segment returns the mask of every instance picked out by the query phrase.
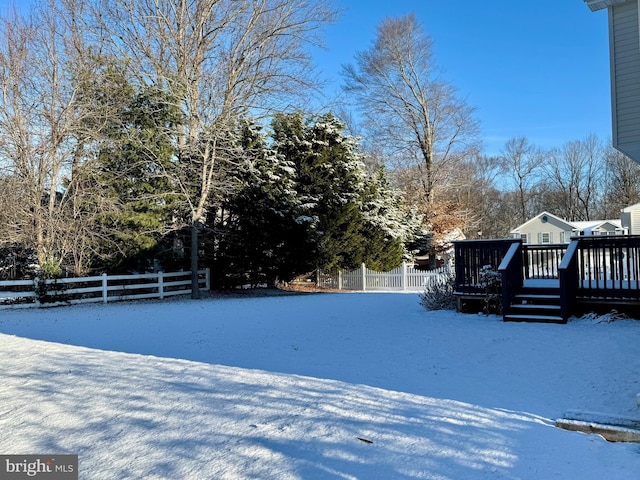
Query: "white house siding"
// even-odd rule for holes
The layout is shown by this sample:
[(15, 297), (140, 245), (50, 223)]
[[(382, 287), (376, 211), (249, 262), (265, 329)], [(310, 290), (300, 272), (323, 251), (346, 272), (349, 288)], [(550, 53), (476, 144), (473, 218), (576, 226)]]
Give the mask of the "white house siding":
[(630, 233), (630, 234), (635, 235), (640, 235), (640, 210), (636, 210), (631, 212)]
[(621, 216), (622, 226), (628, 229), (628, 233), (631, 235), (640, 235), (640, 203), (632, 205), (622, 210)]
[(627, 212), (623, 212), (622, 216), (623, 220), (623, 225), (629, 228), (629, 234), (634, 235), (640, 235), (640, 210), (634, 210)]
[(612, 97), (613, 135), (613, 143), (615, 147), (634, 160), (640, 163), (640, 48), (639, 5), (638, 0), (633, 0), (626, 3), (609, 7), (609, 23)]
[(527, 234), (528, 238), (528, 243), (535, 244), (542, 243), (542, 233), (550, 233), (550, 243), (563, 243), (568, 241), (571, 234), (571, 225), (561, 221), (553, 217), (549, 216), (547, 222), (543, 222), (540, 218), (535, 218), (531, 221), (517, 228), (517, 235)]

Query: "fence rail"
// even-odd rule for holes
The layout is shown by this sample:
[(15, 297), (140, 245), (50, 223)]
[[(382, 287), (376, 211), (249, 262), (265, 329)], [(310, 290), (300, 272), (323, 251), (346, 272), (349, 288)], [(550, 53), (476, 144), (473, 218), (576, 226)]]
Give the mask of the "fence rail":
[(363, 264), (360, 268), (350, 271), (340, 271), (332, 273), (324, 273), (319, 276), (321, 285), (330, 288), (335, 288), (341, 290), (374, 291), (423, 291), (438, 284), (446, 282), (453, 274), (449, 267), (443, 267), (433, 270), (420, 270), (404, 263), (400, 267), (388, 272), (379, 272), (369, 269)]
[[(162, 299), (170, 296), (191, 294), (191, 271), (167, 273), (163, 272), (131, 275), (115, 275), (109, 276), (105, 274), (99, 276), (41, 280), (37, 279), (12, 281), (0, 281), (0, 309), (66, 305), (84, 303), (108, 302), (139, 299), (157, 298)], [(205, 290), (210, 290), (210, 271), (206, 269), (198, 272), (200, 287)]]

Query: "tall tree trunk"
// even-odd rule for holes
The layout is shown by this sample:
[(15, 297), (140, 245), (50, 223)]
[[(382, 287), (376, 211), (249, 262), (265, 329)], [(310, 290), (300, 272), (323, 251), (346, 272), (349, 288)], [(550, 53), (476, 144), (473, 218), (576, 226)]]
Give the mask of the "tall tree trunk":
[(199, 236), (200, 223), (198, 220), (194, 220), (191, 225), (191, 278), (192, 290), (191, 299), (200, 299), (200, 293), (198, 277), (199, 260), (198, 258)]

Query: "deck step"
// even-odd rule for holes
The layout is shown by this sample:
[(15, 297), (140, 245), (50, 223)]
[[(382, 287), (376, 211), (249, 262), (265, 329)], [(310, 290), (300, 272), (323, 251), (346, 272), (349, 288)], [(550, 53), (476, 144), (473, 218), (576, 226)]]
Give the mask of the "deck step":
[(542, 323), (563, 324), (568, 323), (560, 316), (551, 315), (529, 314), (508, 314), (504, 316), (504, 322), (527, 322)]
[(560, 305), (552, 304), (544, 303), (546, 304), (526, 303), (522, 304), (518, 303), (516, 304), (512, 304), (512, 308), (538, 309), (544, 310), (548, 309), (553, 310), (560, 309)]
[(561, 317), (560, 296), (558, 288), (536, 288), (528, 287), (521, 290), (514, 298), (514, 302), (510, 307), (510, 313), (504, 316), (504, 321), (519, 322), (529, 322), (544, 323), (563, 324), (567, 322)]
[(551, 300), (559, 300), (561, 295), (557, 294), (545, 294), (525, 293), (520, 293), (515, 296), (516, 299), (528, 299)]

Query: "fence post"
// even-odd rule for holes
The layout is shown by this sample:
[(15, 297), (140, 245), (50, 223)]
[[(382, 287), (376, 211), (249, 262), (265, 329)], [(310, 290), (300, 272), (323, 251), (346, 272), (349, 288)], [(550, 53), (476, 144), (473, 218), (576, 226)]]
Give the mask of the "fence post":
[(164, 293), (163, 276), (163, 272), (164, 271), (160, 270), (157, 275), (159, 299), (164, 299)]
[(342, 269), (339, 269), (338, 272), (338, 289), (341, 290), (342, 290), (343, 283), (342, 274)]
[(366, 291), (366, 268), (365, 263), (362, 263), (362, 267), (361, 265), (362, 271), (362, 290), (365, 291)]
[(205, 271), (205, 290), (208, 291), (211, 289), (211, 285), (210, 268), (206, 268)]
[(108, 277), (106, 273), (103, 273), (102, 278), (102, 291), (103, 303), (107, 303), (108, 301)]
[(39, 278), (35, 277), (33, 281), (34, 286), (35, 300), (35, 304), (38, 309), (41, 305), (40, 304), (39, 295)]
[(403, 291), (407, 291), (408, 284), (407, 263), (403, 260), (402, 267), (402, 282), (401, 286)]

